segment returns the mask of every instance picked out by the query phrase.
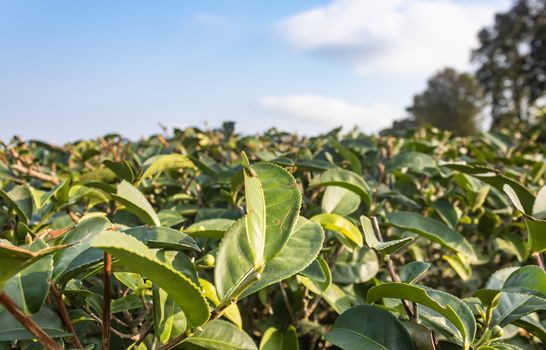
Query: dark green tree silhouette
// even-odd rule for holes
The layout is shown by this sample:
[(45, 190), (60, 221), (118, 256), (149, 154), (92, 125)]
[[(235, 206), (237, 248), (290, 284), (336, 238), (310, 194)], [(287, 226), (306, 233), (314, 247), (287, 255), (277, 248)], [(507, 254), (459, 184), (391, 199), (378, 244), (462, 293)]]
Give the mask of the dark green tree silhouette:
[(443, 130), (451, 130), (455, 135), (462, 136), (473, 134), (479, 131), (479, 124), (481, 120), (481, 113), (485, 104), (482, 91), (477, 81), (472, 75), (465, 73), (459, 73), (451, 68), (447, 68), (439, 72), (429, 79), (425, 91), (420, 94), (415, 95), (413, 99), (413, 105), (407, 108), (415, 120), (419, 125), (426, 124), (430, 124)]
[(485, 94), (491, 106), (491, 112), (493, 119), (492, 128), (498, 128), (504, 124), (508, 124), (516, 120), (525, 120), (531, 117), (530, 113), (531, 109), (546, 93), (546, 0), (518, 0), (508, 12), (497, 14), (493, 26), (481, 30), (478, 35), (480, 45), (472, 54), (472, 59), (477, 65), (476, 77), (484, 89)]

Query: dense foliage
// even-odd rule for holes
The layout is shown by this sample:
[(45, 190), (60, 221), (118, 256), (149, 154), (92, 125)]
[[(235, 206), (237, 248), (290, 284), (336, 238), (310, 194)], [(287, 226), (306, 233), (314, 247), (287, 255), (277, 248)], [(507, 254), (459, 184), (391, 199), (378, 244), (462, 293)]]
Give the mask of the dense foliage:
[(483, 119), (482, 108), (487, 107), (487, 115), (491, 117), (490, 129), (495, 131), (519, 121), (533, 121), (545, 106), (546, 98), (546, 0), (515, 0), (512, 7), (506, 12), (496, 14), (493, 25), (484, 28), (477, 33), (479, 44), (471, 53), (471, 59), (476, 67), (476, 71), (459, 73), (452, 68), (446, 68), (429, 78), (426, 89), (414, 96), (412, 105), (407, 108), (409, 115), (406, 121), (421, 125), (430, 124), (442, 130), (448, 130), (459, 136), (471, 135), (477, 133)]
[(339, 130), (311, 138), (271, 130), (259, 136), (236, 135), (230, 122), (221, 128), (207, 131), (191, 128), (132, 142), (117, 134), (60, 146), (14, 138), (0, 153), (0, 349), (78, 348), (147, 349), (314, 349), (339, 347), (343, 349), (541, 349), (545, 340), (546, 279), (540, 254), (546, 249), (545, 126), (516, 125), (502, 132), (458, 139), (435, 129), (394, 129), (372, 137), (355, 131), (343, 135)]
[(491, 105), (491, 111), (493, 118), (493, 126), (498, 126), (515, 119), (529, 119), (532, 115), (532, 110), (546, 94), (546, 0), (516, 0), (510, 10), (503, 13), (497, 13), (493, 26), (482, 29), (478, 34), (479, 46), (472, 52), (472, 59), (477, 66), (476, 77), (484, 89)]
[(459, 73), (453, 69), (447, 68), (435, 74), (435, 75), (428, 80), (426, 89), (421, 93), (414, 96), (412, 106), (408, 107), (407, 110), (418, 125), (423, 125), (428, 124), (444, 130), (448, 130), (457, 136), (466, 136), (475, 134), (479, 132), (483, 108), (485, 107), (485, 100), (480, 86), (476, 79), (470, 74), (466, 73)]

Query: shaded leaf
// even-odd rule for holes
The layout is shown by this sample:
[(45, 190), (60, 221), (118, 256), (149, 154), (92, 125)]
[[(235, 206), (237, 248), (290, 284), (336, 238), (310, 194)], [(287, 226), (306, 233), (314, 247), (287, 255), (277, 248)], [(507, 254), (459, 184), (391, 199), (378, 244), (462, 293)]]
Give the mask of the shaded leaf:
[(109, 169), (115, 173), (118, 178), (125, 180), (129, 182), (133, 182), (135, 178), (134, 172), (128, 161), (121, 161), (117, 162), (108, 159), (103, 161), (103, 164)]
[[(71, 334), (64, 330), (62, 321), (58, 314), (49, 306), (45, 306), (37, 313), (31, 316), (32, 320), (38, 324), (50, 337), (57, 338), (67, 336)], [(32, 334), (23, 326), (7, 311), (0, 312), (0, 326), (0, 341), (30, 340), (36, 337)]]
[(424, 287), (403, 283), (393, 283), (386, 283), (373, 287), (368, 291), (367, 300), (369, 303), (373, 303), (379, 299), (384, 298), (393, 298), (409, 300), (428, 307), (441, 314), (445, 317), (457, 328), (460, 333), (460, 339), (463, 343), (465, 350), (469, 348), (476, 332), (476, 323), (472, 312), (466, 304), (454, 296), (447, 293)]
[(403, 350), (417, 350), (408, 332), (399, 320), (389, 312), (375, 306), (369, 305), (360, 305), (352, 308), (341, 314), (335, 321), (331, 331), (325, 335), (325, 339), (329, 341), (344, 350), (359, 350), (363, 349), (376, 350), (388, 350), (392, 349)]
[[(16, 275), (12, 277), (4, 284), (3, 291), (25, 312), (29, 314), (34, 314), (41, 310), (49, 291), (49, 280), (51, 277), (53, 266), (53, 259), (51, 254), (43, 257), (21, 271)], [(29, 250), (36, 252), (47, 248), (47, 244), (41, 240), (36, 240), (29, 246)]]
[(356, 249), (352, 252), (344, 251), (338, 257), (332, 271), (333, 281), (336, 283), (344, 284), (361, 283), (367, 282), (375, 276), (379, 270), (379, 265), (377, 257), (373, 250), (364, 247)]
[(465, 255), (474, 261), (480, 260), (480, 258), (470, 243), (458, 232), (451, 229), (444, 224), (438, 221), (421, 215), (421, 214), (410, 212), (401, 211), (399, 212), (391, 213), (387, 214), (387, 218), (390, 224), (397, 227), (414, 232), (430, 240), (438, 243), (455, 251)]
[(426, 262), (417, 261), (413, 261), (401, 267), (400, 272), (400, 278), (402, 282), (407, 283), (413, 283), (423, 275), (430, 268), (431, 264)]
[(295, 327), (290, 325), (286, 331), (281, 331), (273, 327), (268, 328), (264, 333), (261, 340), (259, 348), (261, 350), (298, 350), (299, 348), (298, 339)]
[(137, 239), (145, 244), (150, 248), (174, 250), (192, 250), (200, 252), (200, 248), (192, 237), (182, 232), (170, 228), (158, 227), (138, 226), (140, 227), (135, 227), (122, 231), (125, 233)]

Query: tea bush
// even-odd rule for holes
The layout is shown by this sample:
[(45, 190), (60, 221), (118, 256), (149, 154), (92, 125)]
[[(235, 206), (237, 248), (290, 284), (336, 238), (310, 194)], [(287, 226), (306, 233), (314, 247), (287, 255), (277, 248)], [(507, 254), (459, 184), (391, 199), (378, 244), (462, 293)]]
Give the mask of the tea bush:
[(257, 136), (236, 135), (231, 123), (209, 130), (190, 128), (133, 142), (118, 134), (56, 146), (38, 141), (11, 140), (0, 152), (0, 349), (288, 349), (475, 349), (484, 350), (541, 349), (545, 341), (546, 277), (541, 255), (546, 248), (545, 129), (521, 124), (508, 131), (459, 139), (431, 128), (387, 130), (377, 137), (354, 131), (344, 135), (338, 130), (312, 138), (271, 130)]

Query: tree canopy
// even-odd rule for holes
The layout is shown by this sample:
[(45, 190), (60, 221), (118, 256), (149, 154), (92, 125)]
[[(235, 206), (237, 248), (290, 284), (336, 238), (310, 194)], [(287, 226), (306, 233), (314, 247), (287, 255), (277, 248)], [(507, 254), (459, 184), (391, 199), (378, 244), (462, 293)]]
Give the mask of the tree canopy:
[(478, 36), (480, 45), (472, 54), (472, 59), (477, 65), (476, 77), (483, 87), (491, 107), (493, 121), (492, 128), (498, 127), (506, 121), (512, 119), (527, 119), (531, 117), (530, 111), (542, 97), (546, 96), (546, 0), (518, 0), (508, 12), (496, 14), (493, 26), (480, 30)]
[(414, 96), (412, 106), (408, 107), (407, 109), (418, 124), (430, 124), (443, 130), (450, 130), (456, 135), (464, 136), (476, 133), (479, 129), (479, 125), (481, 113), (484, 106), (483, 94), (478, 83), (474, 77), (467, 73), (459, 73), (451, 68), (446, 68), (436, 74), (428, 80), (427, 87), (422, 93)]

